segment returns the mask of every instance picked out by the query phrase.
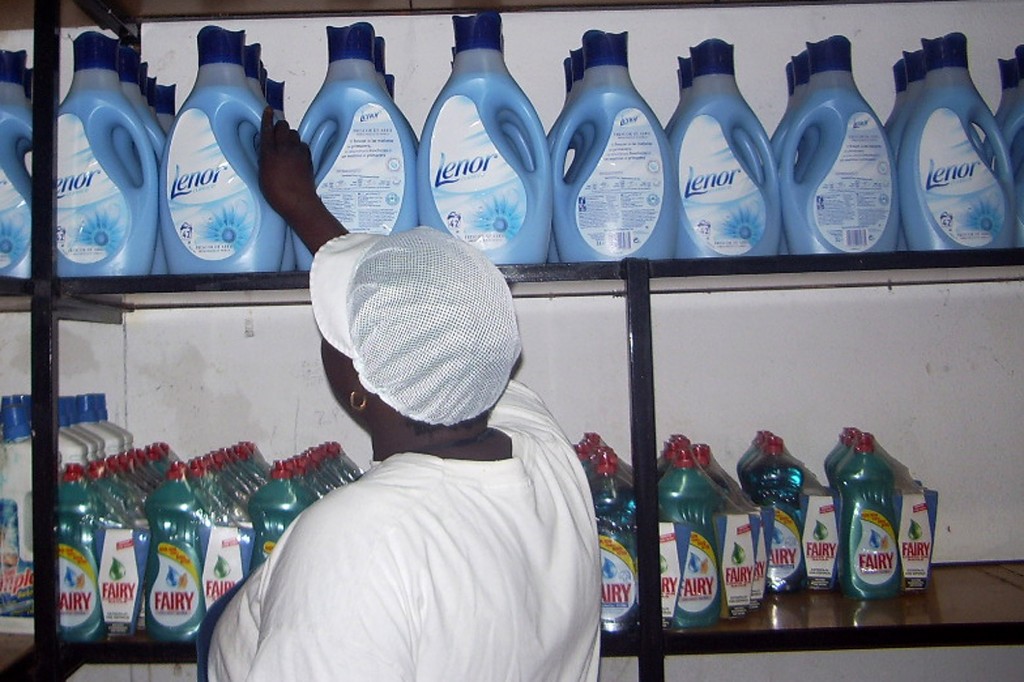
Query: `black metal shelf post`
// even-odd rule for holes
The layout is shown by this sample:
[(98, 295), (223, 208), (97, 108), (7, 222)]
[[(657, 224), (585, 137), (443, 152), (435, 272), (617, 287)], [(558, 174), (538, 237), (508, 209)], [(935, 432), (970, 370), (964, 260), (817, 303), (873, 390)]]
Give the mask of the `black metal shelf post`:
[(634, 474), (634, 493), (636, 500), (637, 588), (639, 606), (639, 679), (645, 682), (664, 682), (664, 648), (661, 623), (660, 556), (658, 529), (656, 442), (649, 261), (627, 258), (622, 265), (623, 277), (626, 283), (626, 325), (629, 372), (631, 451)]
[(57, 447), (58, 439), (58, 313), (54, 294), (55, 272), (54, 234), (56, 157), (56, 120), (60, 55), (60, 2), (37, 0), (34, 10), (33, 79), (32, 235), (31, 348), (33, 525), (34, 576), (34, 628), (36, 680), (63, 680), (59, 631), (59, 584), (57, 579), (56, 512), (58, 469)]

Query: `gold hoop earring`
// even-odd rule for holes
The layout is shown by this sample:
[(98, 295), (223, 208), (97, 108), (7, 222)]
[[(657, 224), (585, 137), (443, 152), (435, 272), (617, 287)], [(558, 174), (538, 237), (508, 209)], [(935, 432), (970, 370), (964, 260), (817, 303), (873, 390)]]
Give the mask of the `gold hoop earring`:
[(355, 391), (351, 391), (349, 398), (349, 402), (352, 409), (358, 412), (362, 412), (366, 408), (368, 400), (367, 394)]

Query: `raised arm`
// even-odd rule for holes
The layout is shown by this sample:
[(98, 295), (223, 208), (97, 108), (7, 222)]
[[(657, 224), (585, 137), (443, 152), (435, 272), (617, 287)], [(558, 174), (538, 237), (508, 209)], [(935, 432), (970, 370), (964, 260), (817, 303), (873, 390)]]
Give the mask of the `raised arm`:
[(315, 253), (323, 244), (337, 236), (348, 234), (347, 230), (327, 209), (316, 192), (311, 157), (308, 146), (300, 140), (298, 133), (283, 120), (274, 122), (272, 109), (268, 108), (263, 111), (259, 149), (259, 177), (260, 187), (266, 200), (298, 235), (311, 253)]

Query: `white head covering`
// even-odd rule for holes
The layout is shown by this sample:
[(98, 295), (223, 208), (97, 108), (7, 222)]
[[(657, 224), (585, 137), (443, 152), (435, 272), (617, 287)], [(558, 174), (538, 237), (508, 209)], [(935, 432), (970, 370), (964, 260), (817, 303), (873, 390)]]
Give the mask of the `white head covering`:
[(502, 275), (480, 250), (431, 227), (381, 237), (357, 234), (334, 239), (317, 250), (310, 273), (310, 288), (314, 317), (325, 340), (351, 359), (363, 385), (404, 416), (430, 424), (452, 425), (477, 416), (493, 406), (504, 390), (520, 351), (520, 341), (511, 294)]

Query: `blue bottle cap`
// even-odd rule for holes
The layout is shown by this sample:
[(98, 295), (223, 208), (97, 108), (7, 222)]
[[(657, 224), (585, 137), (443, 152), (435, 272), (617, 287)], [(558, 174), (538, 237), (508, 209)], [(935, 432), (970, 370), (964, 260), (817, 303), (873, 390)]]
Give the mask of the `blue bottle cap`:
[(810, 74), (810, 60), (808, 51), (804, 50), (791, 58), (794, 70), (794, 81), (796, 87), (804, 85), (808, 82)]
[(131, 46), (121, 44), (118, 48), (118, 69), (120, 81), (138, 85), (139, 80), (140, 58), (139, 53), (134, 50)]
[(395, 78), (393, 74), (384, 74), (385, 84), (386, 89), (392, 99), (394, 98), (395, 86)]
[(565, 90), (568, 93), (572, 88), (573, 83), (571, 58), (567, 56), (563, 60), (563, 67)]
[(916, 50), (911, 52), (903, 51), (904, 64), (908, 86), (913, 83), (922, 80), (925, 76), (926, 71), (924, 50)]
[(375, 36), (373, 46), (373, 61), (376, 71), (381, 74), (385, 74), (385, 57), (386, 47), (385, 38), (382, 36)]
[(71, 396), (60, 396), (58, 399), (58, 417), (60, 426), (70, 426), (76, 422), (76, 415), (75, 398)]
[(260, 75), (261, 53), (262, 49), (260, 43), (253, 43), (244, 45), (244, 68), (246, 77), (258, 80)]
[(494, 11), (486, 11), (473, 15), (452, 17), (454, 29), (455, 43), (454, 49), (455, 53), (472, 49), (491, 49), (502, 51), (502, 34), (501, 19), (499, 13)]
[(118, 41), (101, 33), (94, 31), (88, 31), (79, 35), (73, 42), (74, 64), (74, 70), (97, 69), (105, 69), (117, 72), (118, 50)]
[(284, 105), (284, 82), (271, 79), (268, 78), (266, 82), (266, 96), (269, 104), (273, 110), (283, 111)]
[(93, 394), (83, 394), (75, 396), (76, 409), (79, 421), (88, 423), (100, 420), (98, 407)]
[(25, 63), (27, 55), (26, 51), (14, 51), (0, 50), (0, 82), (14, 83), (21, 85), (24, 81), (24, 77)]
[(850, 41), (843, 35), (835, 35), (821, 41), (813, 43), (807, 43), (811, 74), (829, 71), (845, 71), (852, 72), (851, 47)]
[(155, 109), (156, 103), (157, 79), (154, 77), (147, 77), (145, 85), (147, 104)]
[(998, 60), (1002, 90), (1006, 90), (1014, 89), (1018, 86), (1020, 79), (1018, 64), (1016, 58)]
[(22, 403), (17, 403), (2, 407), (4, 408), (0, 409), (0, 420), (2, 420), (3, 430), (3, 437), (6, 442), (23, 439), (31, 435), (31, 416), (29, 406)]
[(787, 91), (789, 96), (793, 95), (795, 88), (795, 72), (792, 60), (785, 65), (785, 69), (787, 84)]
[(207, 26), (201, 29), (197, 37), (199, 60), (200, 67), (207, 64), (224, 63), (242, 65), (245, 40), (245, 31), (231, 31), (215, 26)]
[(967, 44), (966, 37), (963, 33), (955, 32), (939, 38), (921, 40), (924, 52), (926, 69), (930, 71), (935, 69), (951, 67), (958, 68), (967, 68)]
[(905, 60), (901, 57), (892, 65), (895, 87), (895, 91), (897, 94), (905, 91), (907, 87), (907, 77), (906, 73)]
[(692, 86), (694, 73), (692, 59), (680, 56), (676, 58), (678, 65), (677, 72), (678, 84), (681, 91)]
[(719, 74), (734, 75), (733, 45), (715, 37), (703, 41), (696, 46), (689, 48), (692, 60), (693, 76), (698, 77), (706, 75)]
[(349, 26), (339, 27), (327, 27), (329, 61), (334, 62), (343, 59), (361, 59), (373, 63), (374, 55), (374, 42), (375, 38), (373, 26), (366, 22), (358, 22)]
[(584, 70), (584, 62), (582, 47), (574, 49), (569, 52), (571, 64), (573, 81), (576, 82), (582, 79)]
[(612, 33), (592, 29), (585, 32), (582, 39), (582, 46), (585, 69), (597, 66), (609, 65), (627, 67), (628, 63), (627, 49), (628, 32)]
[(1024, 44), (1016, 46), (1014, 54), (1016, 59), (1018, 63), (1018, 71), (1024, 74)]
[(156, 87), (155, 108), (157, 113), (174, 115), (175, 111), (175, 103), (176, 85), (162, 85), (158, 84)]

